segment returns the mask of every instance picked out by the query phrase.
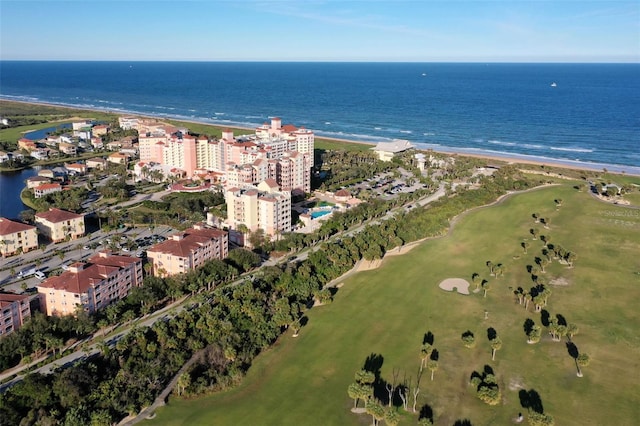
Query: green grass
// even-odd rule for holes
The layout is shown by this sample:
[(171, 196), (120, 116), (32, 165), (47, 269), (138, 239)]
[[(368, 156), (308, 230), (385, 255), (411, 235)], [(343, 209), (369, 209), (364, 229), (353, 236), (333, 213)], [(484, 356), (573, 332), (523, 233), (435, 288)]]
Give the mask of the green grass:
[[(440, 355), (439, 368), (432, 383), (427, 374), (422, 379), (418, 407), (426, 403), (434, 409), (436, 424), (451, 425), (458, 419), (470, 419), (474, 425), (508, 424), (521, 409), (518, 392), (521, 388), (538, 391), (546, 411), (561, 425), (605, 424), (630, 425), (640, 418), (639, 387), (640, 339), (636, 330), (640, 324), (637, 303), (640, 299), (640, 263), (640, 217), (622, 216), (628, 210), (601, 203), (567, 185), (518, 195), (497, 206), (481, 209), (464, 216), (448, 237), (425, 242), (406, 255), (388, 258), (381, 269), (359, 273), (346, 281), (331, 305), (311, 309), (308, 324), (295, 340), (288, 332), (269, 350), (258, 357), (241, 386), (233, 390), (191, 400), (171, 399), (168, 406), (157, 411), (156, 425), (252, 424), (257, 425), (370, 425), (370, 416), (352, 414), (346, 388), (371, 353), (383, 355), (382, 377), (391, 381), (394, 368), (414, 379), (419, 365), (418, 353), (424, 333), (432, 331)], [(575, 366), (563, 343), (551, 342), (544, 329), (541, 343), (528, 346), (522, 325), (527, 317), (540, 324), (540, 314), (526, 311), (515, 302), (510, 289), (516, 286), (531, 287), (531, 281), (525, 269), (539, 253), (542, 242), (533, 240), (526, 256), (519, 245), (535, 225), (554, 242), (579, 254), (575, 269), (555, 263), (548, 267), (544, 279), (565, 278), (570, 285), (553, 287), (548, 309), (553, 315), (559, 313), (581, 328), (574, 340), (580, 351), (588, 353), (592, 359), (582, 378), (576, 377)], [(467, 383), (471, 372), (481, 370), (486, 363), (494, 367), (503, 395), (502, 404), (492, 408), (479, 401)], [(474, 271), (491, 280), (492, 288), (485, 299), (479, 294), (464, 296), (439, 290), (438, 283), (449, 276), (469, 279)], [(495, 327), (504, 344), (492, 363), (486, 328)], [(489, 278), (485, 264), (488, 259), (506, 265), (505, 276), (498, 279)], [(462, 346), (459, 335), (468, 329), (476, 334), (477, 347), (468, 350)], [(552, 218), (550, 231), (534, 223), (531, 213)], [(415, 424), (417, 416), (404, 412), (401, 424)], [(561, 197), (565, 203), (557, 212), (553, 200)], [(484, 320), (484, 310), (489, 311), (489, 320)]]
[(631, 205), (640, 207), (640, 193), (636, 192), (632, 192), (634, 193), (625, 194), (623, 198), (631, 203)]
[(376, 145), (373, 143), (359, 143), (326, 139), (320, 138), (315, 138), (314, 143), (315, 149), (326, 150), (335, 150), (358, 151), (369, 151)]

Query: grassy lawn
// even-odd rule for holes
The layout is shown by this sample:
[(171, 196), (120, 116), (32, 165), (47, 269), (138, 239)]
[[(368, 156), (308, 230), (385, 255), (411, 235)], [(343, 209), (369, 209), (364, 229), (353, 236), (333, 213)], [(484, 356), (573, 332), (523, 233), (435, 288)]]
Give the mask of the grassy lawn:
[(640, 207), (640, 193), (636, 192), (628, 194), (625, 194), (623, 198), (631, 203), (631, 205)]
[(315, 149), (326, 150), (336, 150), (359, 151), (369, 151), (376, 145), (372, 143), (358, 143), (343, 141), (332, 140), (320, 138), (315, 138), (314, 143)]
[[(554, 416), (556, 425), (612, 424), (631, 425), (639, 418), (640, 318), (636, 304), (640, 299), (640, 261), (640, 216), (622, 216), (629, 210), (597, 202), (589, 194), (576, 192), (569, 184), (511, 197), (499, 205), (474, 211), (460, 220), (449, 237), (428, 241), (403, 256), (389, 257), (381, 268), (357, 274), (345, 282), (332, 304), (310, 310), (309, 323), (295, 340), (288, 332), (255, 362), (241, 386), (230, 391), (192, 400), (171, 399), (150, 424), (165, 425), (316, 425), (370, 425), (371, 416), (350, 413), (353, 403), (345, 390), (370, 353), (383, 356), (381, 378), (391, 381), (394, 369), (416, 383), (420, 347), (425, 333), (432, 332), (439, 355), (439, 368), (432, 383), (427, 371), (421, 379), (418, 408), (427, 403), (433, 410), (436, 424), (450, 425), (459, 419), (469, 419), (474, 425), (509, 424), (518, 412), (527, 412), (520, 405), (519, 390), (535, 390), (540, 396), (545, 412)], [(539, 344), (527, 345), (522, 325), (528, 317), (540, 325), (540, 315), (517, 304), (511, 290), (516, 286), (530, 287), (532, 282), (526, 268), (540, 252), (542, 241), (530, 239), (529, 228), (538, 227), (541, 235), (550, 235), (553, 242), (579, 254), (575, 269), (554, 262), (543, 276), (546, 281), (562, 277), (569, 285), (553, 286), (547, 310), (553, 315), (561, 314), (581, 329), (573, 339), (579, 350), (591, 356), (591, 364), (584, 368), (584, 378), (577, 378), (574, 360), (568, 354), (564, 342), (552, 342), (543, 327), (543, 338)], [(478, 400), (468, 383), (472, 371), (481, 371), (485, 364), (494, 368), (502, 393), (502, 403), (492, 408)], [(485, 299), (481, 293), (465, 296), (440, 290), (437, 283), (448, 277), (469, 278), (476, 271), (493, 285)], [(496, 329), (504, 344), (492, 363), (487, 327)], [(488, 277), (487, 260), (506, 265), (505, 275), (498, 279)], [(476, 335), (476, 348), (463, 348), (459, 335), (469, 329)], [(531, 215), (535, 212), (552, 219), (550, 231), (533, 222)], [(418, 415), (402, 412), (401, 424), (415, 424)], [(519, 243), (528, 237), (531, 245), (526, 255)], [(557, 211), (553, 199), (562, 198), (565, 204)]]

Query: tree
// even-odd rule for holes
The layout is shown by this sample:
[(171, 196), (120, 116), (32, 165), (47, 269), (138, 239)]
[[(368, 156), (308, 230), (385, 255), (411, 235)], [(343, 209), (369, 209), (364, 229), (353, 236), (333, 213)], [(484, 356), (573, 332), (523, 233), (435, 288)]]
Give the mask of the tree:
[(368, 414), (372, 415), (373, 423), (374, 426), (378, 424), (378, 421), (383, 419), (385, 415), (385, 411), (381, 404), (375, 399), (370, 399), (372, 400), (367, 401), (365, 408)]
[(574, 323), (569, 323), (567, 326), (567, 334), (569, 338), (570, 339), (571, 339), (576, 335), (578, 334), (579, 330), (578, 326)]
[(475, 345), (475, 339), (474, 335), (471, 331), (467, 330), (466, 332), (462, 333), (461, 338), (462, 341), (465, 347), (469, 348), (473, 348)]
[(372, 385), (375, 380), (375, 375), (373, 372), (362, 369), (357, 372), (356, 371), (355, 378), (357, 383), (367, 385)]
[(384, 417), (385, 421), (388, 426), (395, 426), (399, 423), (400, 419), (400, 417), (398, 413), (394, 408), (387, 409)]
[(347, 392), (350, 398), (354, 399), (354, 409), (357, 408), (358, 401), (362, 398), (362, 387), (360, 383), (355, 382), (350, 384), (347, 390)]
[(491, 289), (491, 287), (488, 281), (484, 280), (482, 284), (482, 288), (484, 293), (483, 292), (483, 297), (487, 298), (486, 297), (487, 291)]
[(534, 411), (530, 411), (528, 417), (528, 423), (532, 426), (554, 426), (554, 421), (553, 417), (547, 414), (541, 413)]
[(578, 367), (578, 374), (577, 372), (578, 377), (583, 377), (583, 375), (580, 367), (585, 367), (589, 365), (590, 361), (590, 356), (584, 353), (582, 353), (578, 355), (576, 359), (576, 363)]
[(429, 418), (427, 417), (423, 417), (418, 420), (418, 426), (431, 426), (433, 425), (433, 421)]
[(500, 402), (501, 398), (501, 392), (497, 386), (487, 386), (481, 385), (478, 390), (477, 393), (478, 398), (489, 405), (496, 405)]
[(431, 381), (433, 381), (435, 372), (438, 368), (438, 361), (436, 360), (430, 359), (427, 363), (427, 367), (431, 372)]
[(187, 388), (191, 385), (192, 379), (190, 373), (186, 371), (179, 376), (176, 386), (177, 392), (179, 396), (183, 395), (186, 391)]
[(422, 371), (424, 367), (425, 363), (431, 354), (433, 349), (431, 345), (428, 343), (426, 343), (422, 345), (420, 353), (421, 362), (420, 371)]
[(501, 349), (502, 345), (502, 342), (500, 338), (498, 336), (491, 341), (492, 353), (492, 360), (495, 360), (495, 355), (496, 351)]

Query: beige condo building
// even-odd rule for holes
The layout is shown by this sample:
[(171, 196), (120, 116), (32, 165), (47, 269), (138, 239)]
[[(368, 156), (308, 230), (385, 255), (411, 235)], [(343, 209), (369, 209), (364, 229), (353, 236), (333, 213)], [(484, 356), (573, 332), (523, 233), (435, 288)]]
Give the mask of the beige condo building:
[(244, 225), (250, 232), (261, 228), (268, 236), (275, 237), (282, 232), (291, 232), (291, 192), (281, 190), (275, 179), (268, 179), (255, 186), (234, 187), (226, 189), (225, 196), (227, 207), (227, 224), (233, 229), (237, 230), (240, 225)]
[(155, 276), (168, 276), (180, 274), (199, 267), (209, 260), (214, 259), (222, 259), (228, 256), (228, 232), (219, 229), (206, 227), (202, 225), (194, 225), (194, 227), (172, 235), (165, 241), (157, 244), (147, 250), (147, 256), (152, 265), (152, 271)]
[(5, 257), (29, 251), (38, 248), (38, 239), (36, 227), (19, 222), (0, 217), (0, 254)]
[(68, 270), (57, 276), (49, 277), (37, 286), (42, 310), (49, 316), (54, 315), (58, 316), (75, 314), (80, 305), (87, 313), (93, 313), (115, 301), (122, 299), (128, 294), (133, 287), (141, 286), (143, 278), (142, 265), (142, 259), (135, 257), (113, 255), (106, 251), (102, 251), (90, 258), (85, 262), (77, 262), (71, 265)]
[(76, 239), (85, 235), (85, 229), (84, 216), (67, 211), (51, 207), (48, 211), (35, 214), (36, 226), (40, 232), (54, 243), (61, 242), (67, 239)]

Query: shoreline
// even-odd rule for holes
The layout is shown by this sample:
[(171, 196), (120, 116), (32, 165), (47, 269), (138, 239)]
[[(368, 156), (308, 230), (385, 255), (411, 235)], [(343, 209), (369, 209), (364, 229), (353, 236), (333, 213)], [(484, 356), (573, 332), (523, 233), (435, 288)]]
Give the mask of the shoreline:
[[(633, 166), (599, 163), (587, 163), (573, 160), (541, 157), (523, 154), (495, 152), (488, 153), (474, 148), (463, 148), (455, 149), (451, 147), (437, 146), (426, 148), (419, 147), (419, 143), (412, 142), (416, 150), (449, 155), (453, 155), (505, 162), (512, 164), (523, 164), (544, 167), (555, 167), (574, 170), (582, 170), (592, 172), (603, 172), (606, 168), (607, 172), (625, 175), (640, 176), (640, 166)], [(116, 110), (112, 109), (52, 103), (43, 101), (36, 101), (14, 100), (0, 97), (0, 101), (12, 102), (31, 105), (54, 107), (65, 109), (106, 113), (118, 115), (130, 115), (159, 120), (168, 120), (209, 126), (221, 130), (226, 128), (254, 132), (255, 128), (229, 124), (223, 125), (206, 120), (201, 120), (179, 116), (157, 115), (125, 110)], [(358, 144), (375, 147), (378, 143), (366, 141), (323, 136), (314, 131), (317, 139), (332, 142)]]

